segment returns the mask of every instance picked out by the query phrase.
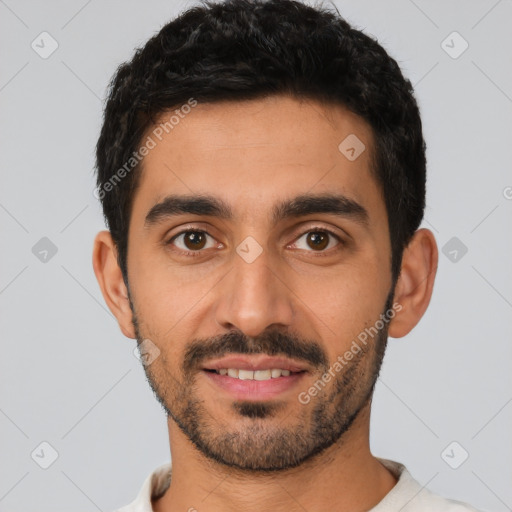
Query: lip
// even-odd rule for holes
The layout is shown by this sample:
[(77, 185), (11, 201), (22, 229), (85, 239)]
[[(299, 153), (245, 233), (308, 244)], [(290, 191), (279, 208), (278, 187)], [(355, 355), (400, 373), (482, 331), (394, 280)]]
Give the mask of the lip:
[[(308, 372), (308, 367), (304, 364), (292, 359), (281, 357), (272, 357), (264, 355), (255, 356), (239, 355), (231, 355), (225, 357), (213, 360), (208, 362), (203, 365), (203, 370), (214, 370), (227, 369), (231, 368), (256, 371), (256, 370), (279, 369), (289, 370), (291, 372)], [(280, 377), (274, 380), (282, 378)]]
[(219, 389), (229, 394), (231, 399), (240, 400), (259, 401), (273, 399), (283, 394), (296, 386), (305, 376), (308, 372), (293, 373), (288, 376), (282, 376), (262, 381), (252, 380), (240, 380), (240, 379), (222, 375), (203, 369), (201, 372), (215, 388), (217, 394)]

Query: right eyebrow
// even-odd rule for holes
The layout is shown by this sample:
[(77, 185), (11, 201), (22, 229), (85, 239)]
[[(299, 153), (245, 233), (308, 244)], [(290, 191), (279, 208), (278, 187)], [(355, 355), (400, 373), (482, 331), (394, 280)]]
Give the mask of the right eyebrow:
[(171, 217), (183, 214), (191, 214), (209, 216), (213, 216), (228, 220), (233, 218), (233, 213), (230, 207), (220, 199), (210, 196), (185, 196), (171, 195), (166, 197), (161, 201), (153, 206), (147, 214), (144, 223), (145, 227), (150, 227), (159, 223)]

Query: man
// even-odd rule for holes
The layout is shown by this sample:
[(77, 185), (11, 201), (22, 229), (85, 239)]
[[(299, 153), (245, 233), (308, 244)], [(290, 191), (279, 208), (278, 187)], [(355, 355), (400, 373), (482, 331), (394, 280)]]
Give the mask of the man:
[(369, 445), (370, 404), (388, 338), (405, 336), (419, 322), (431, 299), (438, 257), (434, 236), (428, 229), (419, 229), (425, 204), (425, 150), (419, 113), (410, 82), (404, 79), (395, 61), (373, 40), (350, 26), (336, 13), (287, 0), (262, 1), (233, 0), (193, 7), (165, 27), (117, 71), (111, 85), (97, 150), (98, 190), (109, 230), (97, 234), (93, 256), (94, 270), (107, 303), (126, 337), (137, 339), (147, 378), (168, 419), (171, 462), (150, 474), (136, 500), (122, 511), (345, 511), (452, 511), (475, 510), (465, 504), (441, 498), (422, 488), (401, 464), (372, 456)]

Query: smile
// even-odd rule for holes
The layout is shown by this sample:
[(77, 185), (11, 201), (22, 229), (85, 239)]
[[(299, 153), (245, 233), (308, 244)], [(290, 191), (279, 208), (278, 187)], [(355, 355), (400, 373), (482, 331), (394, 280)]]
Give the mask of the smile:
[(287, 377), (292, 373), (303, 373), (301, 372), (292, 372), (286, 369), (276, 369), (256, 370), (254, 371), (242, 369), (229, 368), (223, 368), (218, 370), (209, 370), (220, 375), (226, 376), (243, 380), (251, 380), (264, 381), (273, 378), (278, 378), (282, 376)]

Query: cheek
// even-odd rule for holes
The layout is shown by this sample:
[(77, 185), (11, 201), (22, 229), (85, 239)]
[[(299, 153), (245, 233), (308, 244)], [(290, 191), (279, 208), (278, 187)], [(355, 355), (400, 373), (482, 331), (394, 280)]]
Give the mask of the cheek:
[(357, 336), (367, 327), (374, 324), (384, 309), (389, 290), (388, 275), (374, 262), (365, 261), (360, 264), (340, 267), (326, 278), (318, 278), (313, 281), (308, 280), (308, 284), (300, 287), (299, 297), (303, 297), (304, 302), (307, 306), (306, 313), (315, 325), (325, 343), (331, 357), (335, 358), (346, 349)]
[(208, 283), (195, 281), (186, 278), (178, 272), (159, 272), (155, 269), (147, 273), (147, 277), (141, 272), (134, 287), (134, 296), (136, 297), (138, 310), (147, 324), (162, 327), (171, 326), (188, 315), (193, 315), (194, 308), (199, 306), (200, 299), (205, 293)]
[(131, 253), (132, 258), (130, 262), (130, 285), (139, 319), (145, 326), (147, 332), (162, 342), (177, 336), (178, 332), (185, 329), (201, 311), (203, 297), (215, 286), (222, 274), (221, 270), (199, 265), (187, 265), (181, 266), (165, 255), (165, 250), (141, 251)]

